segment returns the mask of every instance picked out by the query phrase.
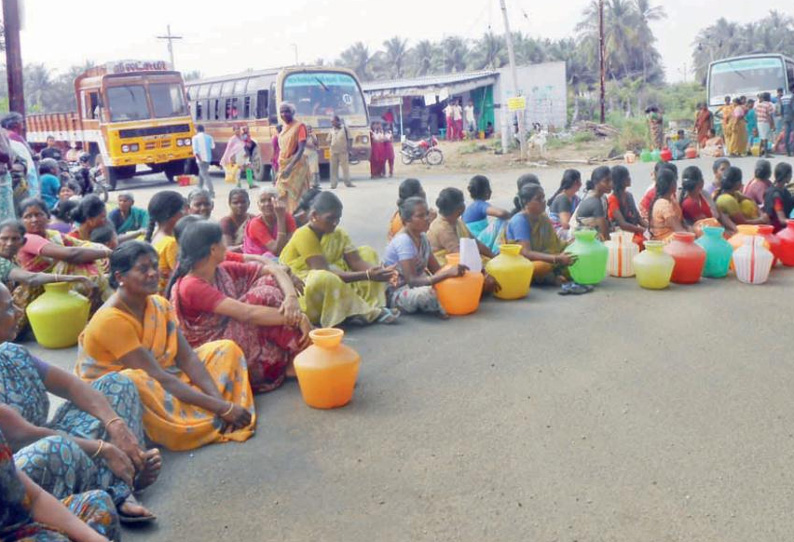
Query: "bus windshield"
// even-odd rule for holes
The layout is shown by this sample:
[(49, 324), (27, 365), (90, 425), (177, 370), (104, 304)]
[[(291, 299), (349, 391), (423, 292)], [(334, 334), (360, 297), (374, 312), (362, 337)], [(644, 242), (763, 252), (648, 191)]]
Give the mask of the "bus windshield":
[(357, 81), (349, 74), (336, 72), (312, 72), (289, 74), (284, 81), (283, 95), (285, 100), (294, 104), (297, 111), (297, 116), (305, 122), (312, 124), (316, 127), (323, 127), (330, 126), (334, 115), (340, 116), (348, 126), (367, 126), (367, 112), (363, 94), (358, 85)]
[(784, 64), (782, 59), (773, 57), (761, 57), (757, 58), (748, 58), (716, 63), (711, 66), (709, 86), (710, 105), (721, 105), (725, 96), (732, 96), (745, 95), (749, 97), (754, 97), (761, 92), (769, 92), (774, 93), (776, 89), (784, 87), (786, 82)]
[(116, 86), (107, 88), (106, 94), (109, 103), (111, 122), (119, 122), (146, 119), (150, 118), (146, 97), (146, 93), (143, 85), (131, 85), (127, 86)]
[(165, 83), (161, 84), (149, 84), (149, 90), (155, 118), (160, 118), (184, 116), (188, 114), (181, 85), (177, 84), (172, 84)]

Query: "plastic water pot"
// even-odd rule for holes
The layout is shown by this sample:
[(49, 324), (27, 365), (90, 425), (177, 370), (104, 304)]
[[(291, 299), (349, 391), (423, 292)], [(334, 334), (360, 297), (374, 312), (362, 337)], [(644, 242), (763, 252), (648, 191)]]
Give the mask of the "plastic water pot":
[[(483, 273), (468, 271), (462, 277), (448, 278), (434, 285), (441, 305), (449, 315), (465, 315), (475, 312), (479, 306), (484, 280)], [(447, 264), (444, 269), (458, 265), (460, 261), (460, 254), (446, 254), (446, 260)]]
[(706, 259), (702, 274), (702, 276), (712, 278), (724, 278), (728, 273), (733, 252), (733, 247), (723, 238), (724, 228), (712, 226), (706, 226), (702, 228), (703, 236), (696, 240), (697, 244), (706, 251)]
[(661, 241), (655, 241), (649, 240), (644, 243), (646, 249), (633, 258), (636, 279), (639, 285), (643, 288), (655, 290), (663, 289), (669, 286), (675, 262), (672, 256), (663, 251), (664, 243)]
[(748, 284), (762, 284), (767, 281), (774, 259), (773, 253), (764, 247), (764, 240), (759, 236), (749, 236), (744, 239), (744, 244), (733, 253), (733, 261), (737, 279), (742, 282)]
[(505, 244), (500, 246), (500, 253), (486, 265), (486, 271), (497, 280), (501, 287), (500, 291), (493, 293), (495, 297), (507, 300), (521, 299), (527, 295), (530, 289), (534, 268), (533, 264), (520, 254), (521, 245)]
[(794, 266), (794, 219), (787, 221), (787, 227), (777, 233), (776, 237), (782, 241), (780, 251), (780, 259), (783, 265), (791, 267)]
[(87, 298), (76, 292), (70, 290), (70, 284), (63, 282), (44, 284), (45, 293), (40, 296), (28, 305), (26, 312), (37, 341), (42, 346), (53, 349), (70, 347), (75, 345), (88, 320), (90, 304)]
[(674, 258), (675, 264), (671, 280), (676, 283), (683, 284), (693, 284), (699, 281), (704, 268), (706, 257), (706, 253), (704, 249), (695, 243), (695, 234), (688, 232), (674, 232), (672, 241), (664, 247), (664, 251)]
[(356, 351), (342, 343), (344, 331), (336, 328), (313, 329), (309, 334), (313, 344), (295, 357), (294, 365), (303, 400), (311, 407), (321, 409), (330, 409), (346, 405), (352, 398), (360, 365), (360, 356)]
[(610, 240), (604, 243), (608, 250), (608, 260), (607, 267), (609, 275), (616, 277), (630, 277), (634, 276), (633, 258), (640, 252), (639, 246), (633, 242), (633, 233), (620, 230), (610, 234)]
[(576, 255), (579, 259), (569, 268), (572, 279), (579, 284), (592, 285), (598, 284), (605, 278), (607, 271), (608, 249), (596, 238), (597, 234), (596, 230), (588, 229), (574, 231), (575, 241), (565, 249), (565, 252)]

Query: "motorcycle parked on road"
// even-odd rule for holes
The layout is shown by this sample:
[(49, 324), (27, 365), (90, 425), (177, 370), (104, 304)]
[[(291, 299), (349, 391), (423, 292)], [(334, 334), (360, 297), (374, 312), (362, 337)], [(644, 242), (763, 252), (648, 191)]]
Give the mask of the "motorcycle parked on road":
[(438, 141), (435, 135), (417, 140), (413, 140), (407, 139), (402, 143), (401, 152), (400, 151), (402, 164), (409, 165), (415, 161), (420, 161), (425, 164), (433, 166), (440, 165), (443, 161), (443, 153), (438, 147)]

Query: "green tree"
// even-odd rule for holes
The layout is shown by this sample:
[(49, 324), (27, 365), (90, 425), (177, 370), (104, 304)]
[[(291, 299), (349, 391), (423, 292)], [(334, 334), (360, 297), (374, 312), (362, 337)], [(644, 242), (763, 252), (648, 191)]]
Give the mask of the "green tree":
[(407, 40), (395, 36), (383, 42), (384, 48), (384, 56), (383, 60), (387, 68), (386, 73), (390, 78), (398, 79), (404, 77), (408, 54)]
[(470, 55), (467, 63), (467, 67), (474, 70), (493, 69), (500, 68), (508, 64), (508, 57), (506, 44), (504, 38), (489, 31), (476, 41)]
[(372, 56), (367, 46), (362, 42), (357, 42), (341, 53), (339, 60), (336, 64), (353, 69), (360, 79), (365, 81), (371, 79), (371, 68)]
[(433, 72), (433, 68), (437, 64), (436, 60), (439, 51), (436, 45), (429, 40), (422, 40), (415, 45), (409, 52), (408, 56), (408, 60), (410, 67), (408, 71), (411, 76), (424, 76)]

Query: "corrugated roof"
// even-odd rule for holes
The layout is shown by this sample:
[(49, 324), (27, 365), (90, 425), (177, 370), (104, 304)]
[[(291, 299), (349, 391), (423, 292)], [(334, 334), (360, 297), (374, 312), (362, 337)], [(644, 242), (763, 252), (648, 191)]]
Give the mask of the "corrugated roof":
[(443, 87), (477, 80), (497, 76), (499, 72), (491, 70), (485, 70), (483, 71), (457, 73), (387, 81), (375, 81), (362, 83), (362, 88), (364, 92), (373, 92), (411, 88), (428, 88)]

